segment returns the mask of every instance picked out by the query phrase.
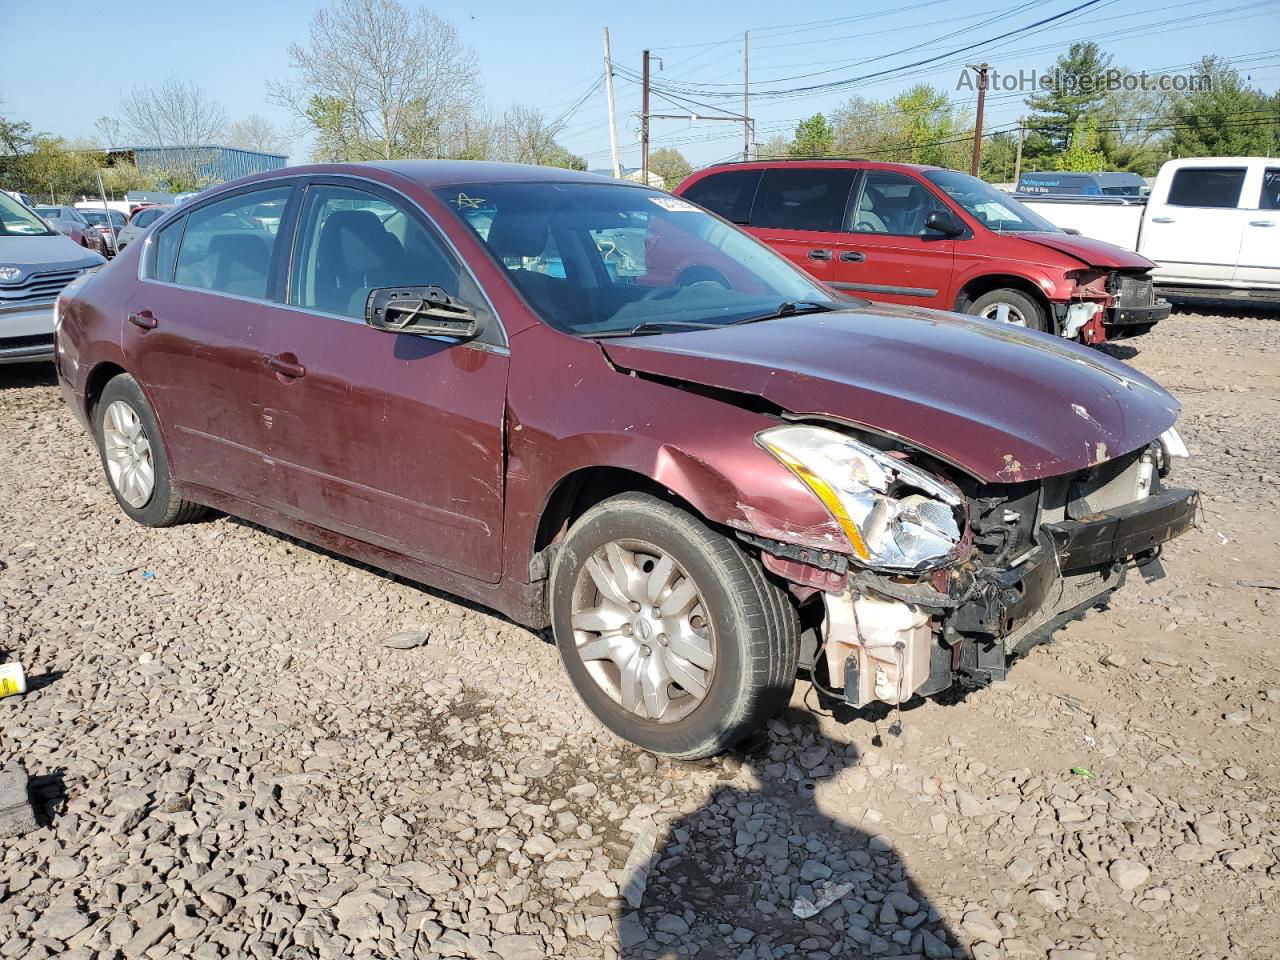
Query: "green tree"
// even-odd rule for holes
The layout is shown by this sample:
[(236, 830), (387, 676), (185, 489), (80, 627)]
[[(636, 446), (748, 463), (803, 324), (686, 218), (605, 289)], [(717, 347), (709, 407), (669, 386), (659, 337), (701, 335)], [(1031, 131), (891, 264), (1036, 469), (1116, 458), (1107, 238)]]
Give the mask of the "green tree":
[(661, 177), (667, 190), (673, 190), (692, 170), (692, 166), (680, 152), (673, 148), (667, 147), (652, 151), (649, 158), (649, 167), (650, 171)]
[(822, 114), (818, 113), (800, 123), (797, 127), (793, 141), (789, 148), (789, 154), (793, 157), (825, 157), (833, 155), (835, 144), (835, 131)]
[(1032, 133), (1024, 147), (1024, 153), (1032, 158), (1064, 152), (1068, 147), (1070, 138), (1080, 118), (1096, 111), (1107, 101), (1107, 90), (1099, 80), (1111, 66), (1113, 58), (1092, 41), (1072, 43), (1067, 52), (1059, 56), (1046, 75), (1051, 82), (1047, 89), (1027, 96), (1025, 103), (1031, 112), (1026, 125)]
[(756, 159), (764, 160), (771, 159), (781, 159), (790, 156), (791, 141), (783, 135), (775, 135), (757, 147), (755, 153)]
[(1016, 165), (1017, 143), (1017, 134), (1008, 132), (1000, 132), (984, 138), (980, 162), (979, 174), (982, 179), (992, 183), (1012, 183)]
[(1269, 98), (1260, 91), (1246, 85), (1229, 62), (1214, 56), (1202, 58), (1198, 73), (1205, 78), (1205, 88), (1176, 96), (1172, 104), (1173, 128), (1168, 147), (1174, 157), (1264, 155), (1275, 152), (1277, 144), (1276, 96)]
[(1098, 141), (1097, 122), (1094, 117), (1082, 118), (1078, 119), (1068, 148), (1059, 158), (1058, 169), (1075, 172), (1102, 172), (1106, 167), (1107, 159), (1104, 153), (1097, 148)]

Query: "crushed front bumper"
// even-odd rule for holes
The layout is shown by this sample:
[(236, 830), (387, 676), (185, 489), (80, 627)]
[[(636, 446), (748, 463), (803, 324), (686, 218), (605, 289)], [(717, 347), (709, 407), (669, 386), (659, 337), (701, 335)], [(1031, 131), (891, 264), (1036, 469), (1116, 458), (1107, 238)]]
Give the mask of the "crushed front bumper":
[[(959, 676), (984, 682), (1005, 677), (1010, 659), (1048, 639), (1058, 628), (1104, 600), (1124, 583), (1126, 571), (1136, 558), (1153, 559), (1159, 546), (1192, 528), (1200, 501), (1197, 490), (1166, 489), (1140, 500), (1080, 519), (1041, 524), (1041, 544), (1016, 566), (1003, 571), (980, 570), (970, 579), (952, 577), (948, 593), (924, 584), (912, 587), (864, 572), (853, 577), (843, 593), (825, 593), (824, 641), (829, 679), (851, 705), (862, 706), (876, 699), (894, 702), (914, 694), (928, 695), (948, 688)], [(856, 606), (868, 597), (903, 608), (896, 620), (877, 605), (870, 630)]]
[(1128, 336), (1135, 336), (1147, 332), (1151, 326), (1169, 316), (1172, 308), (1168, 300), (1159, 300), (1149, 305), (1133, 306), (1113, 306), (1105, 309), (1103, 322), (1109, 339), (1121, 339)]

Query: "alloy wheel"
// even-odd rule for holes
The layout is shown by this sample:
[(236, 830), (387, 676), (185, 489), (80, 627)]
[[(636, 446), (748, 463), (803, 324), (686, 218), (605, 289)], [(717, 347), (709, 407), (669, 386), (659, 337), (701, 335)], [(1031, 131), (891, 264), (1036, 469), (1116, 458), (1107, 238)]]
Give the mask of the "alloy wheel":
[(107, 408), (103, 417), (103, 449), (109, 475), (115, 489), (126, 503), (135, 508), (142, 508), (150, 500), (155, 488), (155, 472), (151, 446), (137, 411), (125, 401), (115, 400)]
[(980, 315), (985, 318), (1023, 327), (1027, 326), (1026, 318), (1016, 306), (1008, 303), (999, 302), (991, 304), (984, 309)]
[(688, 573), (665, 551), (641, 541), (612, 541), (593, 553), (580, 568), (572, 597), (571, 620), (577, 652), (595, 683), (624, 709), (641, 718), (660, 723), (671, 723), (684, 719), (701, 705), (711, 686), (716, 664), (716, 645), (702, 594)]

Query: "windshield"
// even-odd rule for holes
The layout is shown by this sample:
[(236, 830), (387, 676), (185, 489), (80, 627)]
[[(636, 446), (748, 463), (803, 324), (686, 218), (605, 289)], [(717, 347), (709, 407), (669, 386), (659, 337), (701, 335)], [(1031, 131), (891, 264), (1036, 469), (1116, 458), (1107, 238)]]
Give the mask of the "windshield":
[(1005, 193), (972, 176), (949, 170), (927, 170), (924, 175), (967, 212), (989, 228), (998, 232), (1062, 232), (1059, 228)]
[(587, 337), (628, 332), (664, 332), (723, 325), (771, 315), (790, 303), (844, 306), (830, 292), (754, 239), (684, 200), (656, 191), (607, 183), (529, 183), (464, 184), (437, 190), (437, 195), (476, 233), (522, 294), (549, 324), (564, 331)]
[(30, 210), (18, 201), (3, 193), (0, 193), (0, 235), (14, 236), (21, 235), (47, 235), (51, 232), (45, 223)]

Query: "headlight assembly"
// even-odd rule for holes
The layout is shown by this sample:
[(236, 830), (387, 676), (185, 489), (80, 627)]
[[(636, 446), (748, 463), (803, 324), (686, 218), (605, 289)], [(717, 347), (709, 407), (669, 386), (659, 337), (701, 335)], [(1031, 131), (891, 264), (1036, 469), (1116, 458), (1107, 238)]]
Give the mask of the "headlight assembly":
[(795, 474), (823, 503), (847, 536), (854, 556), (869, 567), (897, 571), (919, 571), (938, 565), (952, 554), (962, 536), (959, 517), (964, 501), (958, 493), (919, 468), (827, 428), (791, 424), (763, 431), (756, 436), (757, 443)]

